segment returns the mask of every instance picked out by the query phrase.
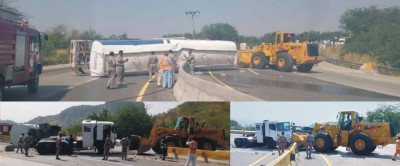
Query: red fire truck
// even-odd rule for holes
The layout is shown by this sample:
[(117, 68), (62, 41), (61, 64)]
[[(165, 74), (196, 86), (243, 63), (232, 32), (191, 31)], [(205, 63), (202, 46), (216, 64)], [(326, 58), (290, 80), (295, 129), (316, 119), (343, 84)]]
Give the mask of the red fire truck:
[[(1, 9), (0, 10), (0, 101), (4, 99), (4, 89), (11, 86), (20, 85), (27, 86), (29, 93), (35, 93), (38, 91), (39, 81), (39, 76), (42, 71), (42, 66), (40, 61), (41, 39), (41, 33), (31, 26), (27, 20), (21, 20), (17, 14)], [(48, 38), (45, 35), (45, 40)]]

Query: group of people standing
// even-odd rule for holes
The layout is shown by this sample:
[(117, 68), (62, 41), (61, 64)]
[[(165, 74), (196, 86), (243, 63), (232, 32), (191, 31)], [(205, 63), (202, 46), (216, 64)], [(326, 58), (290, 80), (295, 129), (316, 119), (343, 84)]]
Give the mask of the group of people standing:
[(113, 88), (120, 87), (124, 84), (125, 68), (124, 64), (129, 61), (128, 60), (127, 57), (125, 60), (123, 57), (123, 52), (121, 49), (116, 57), (113, 51), (110, 52), (108, 58), (107, 57), (108, 70), (108, 74), (109, 78), (107, 84), (107, 89), (111, 89)]
[(26, 136), (22, 133), (19, 138), (16, 154), (20, 149), (21, 154), (23, 154), (25, 149), (25, 156), (28, 156), (29, 152), (29, 149), (30, 147), (33, 143), (33, 139), (30, 133), (29, 132), (27, 136)]

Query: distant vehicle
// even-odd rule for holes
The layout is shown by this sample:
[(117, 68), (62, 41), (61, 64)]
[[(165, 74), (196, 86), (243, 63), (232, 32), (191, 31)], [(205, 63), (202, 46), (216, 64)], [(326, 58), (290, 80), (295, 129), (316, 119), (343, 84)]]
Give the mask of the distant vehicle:
[[(45, 139), (41, 139), (35, 146), (35, 148), (39, 154), (43, 155), (46, 154), (55, 154), (56, 152), (56, 144), (58, 136), (52, 136), (50, 137)], [(62, 144), (60, 154), (67, 154), (69, 150), (69, 145), (68, 141), (69, 137), (62, 137)]]
[(345, 44), (345, 38), (342, 37), (338, 39), (335, 43), (337, 45), (341, 45)]
[(89, 73), (89, 61), (91, 48), (93, 40), (71, 40), (70, 45), (70, 60), (71, 70), (73, 71), (74, 75), (85, 75)]
[(33, 145), (34, 145), (40, 140), (44, 138), (48, 138), (48, 137), (57, 135), (58, 133), (61, 129), (59, 126), (51, 125), (50, 125), (46, 123), (42, 124), (38, 124), (40, 125), (32, 124), (16, 124), (12, 126), (10, 133), (11, 139), (11, 143), (14, 145), (18, 145), (19, 138), (22, 133), (26, 136), (27, 136), (29, 132), (33, 138), (34, 142)]
[[(39, 86), (39, 76), (42, 72), (41, 55), (41, 33), (32, 27), (27, 20), (19, 20), (18, 15), (9, 11), (0, 8), (0, 101), (4, 99), (4, 88), (19, 85), (27, 85), (28, 93), (37, 93)], [(45, 40), (47, 40), (47, 36), (45, 35)]]

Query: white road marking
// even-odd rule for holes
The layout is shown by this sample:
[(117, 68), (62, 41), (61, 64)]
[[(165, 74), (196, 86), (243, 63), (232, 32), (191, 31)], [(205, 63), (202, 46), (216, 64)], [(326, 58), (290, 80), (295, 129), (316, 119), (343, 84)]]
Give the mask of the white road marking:
[(260, 75), (260, 74), (256, 72), (251, 69), (246, 69), (256, 75)]

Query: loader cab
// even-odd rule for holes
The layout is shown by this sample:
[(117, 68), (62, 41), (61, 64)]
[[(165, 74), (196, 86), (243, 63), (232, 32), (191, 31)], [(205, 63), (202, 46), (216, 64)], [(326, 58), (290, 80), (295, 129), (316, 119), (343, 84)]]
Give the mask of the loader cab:
[(345, 131), (351, 130), (353, 129), (355, 124), (356, 124), (356, 121), (362, 119), (357, 112), (351, 111), (344, 111), (339, 113), (339, 118), (338, 125), (340, 126), (340, 130), (347, 130)]
[(200, 124), (197, 124), (194, 118), (188, 117), (178, 117), (176, 123), (175, 130), (186, 131), (188, 135), (194, 134), (195, 131), (197, 131), (197, 126)]
[(275, 44), (286, 43), (294, 43), (296, 42), (296, 38), (294, 33), (278, 32), (276, 32), (275, 39)]

